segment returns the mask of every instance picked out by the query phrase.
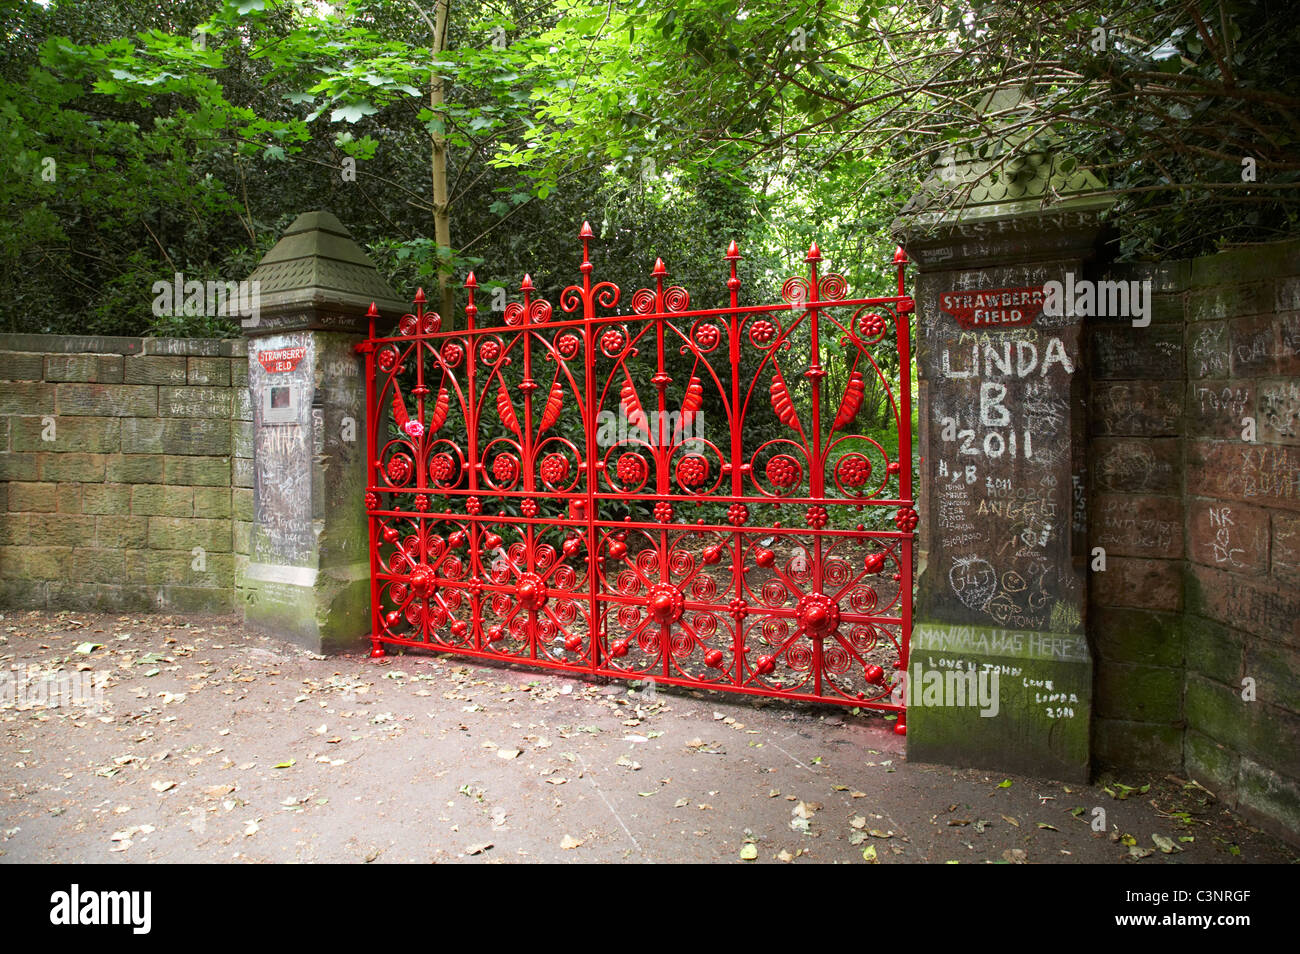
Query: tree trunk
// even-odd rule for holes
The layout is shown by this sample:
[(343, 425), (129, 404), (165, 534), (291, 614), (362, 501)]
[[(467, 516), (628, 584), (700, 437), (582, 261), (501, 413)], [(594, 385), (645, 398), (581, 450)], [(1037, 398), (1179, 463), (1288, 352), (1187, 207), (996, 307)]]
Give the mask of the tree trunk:
[[(432, 179), (435, 238), (439, 260), (437, 301), (444, 328), (452, 328), (454, 321), (454, 297), (449, 260), (451, 252), (445, 125), (442, 130), (435, 131), (432, 137)], [(449, 0), (437, 0), (435, 29), (432, 46), (432, 56), (436, 62), (446, 45)], [(435, 119), (445, 123), (444, 104), (444, 81), (437, 68), (431, 68), (430, 95), (430, 107)]]

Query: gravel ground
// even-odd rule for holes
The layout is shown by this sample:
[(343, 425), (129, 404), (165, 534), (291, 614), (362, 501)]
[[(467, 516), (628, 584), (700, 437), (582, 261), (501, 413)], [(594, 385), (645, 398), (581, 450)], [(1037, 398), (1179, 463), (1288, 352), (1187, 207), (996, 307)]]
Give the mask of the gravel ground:
[[(601, 683), (427, 655), (319, 657), (245, 629), (238, 618), (9, 613), (0, 618), (0, 671), (11, 678), (0, 708), (0, 862), (741, 862), (1117, 863), (1121, 864), (1295, 862), (1295, 850), (1245, 823), (1193, 783), (1167, 775), (1102, 779), (1090, 786), (908, 762), (890, 723), (875, 714), (642, 686)], [(102, 683), (100, 705), (39, 706), (14, 687), (42, 685), (40, 672)], [(1089, 824), (1098, 805), (1106, 811), (1107, 832), (1094, 832)]]

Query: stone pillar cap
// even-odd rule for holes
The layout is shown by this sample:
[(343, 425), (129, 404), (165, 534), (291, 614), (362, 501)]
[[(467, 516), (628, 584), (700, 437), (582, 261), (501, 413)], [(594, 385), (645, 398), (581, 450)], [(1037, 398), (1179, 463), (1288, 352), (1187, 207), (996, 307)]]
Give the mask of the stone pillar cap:
[(356, 329), (364, 329), (364, 315), (373, 301), (384, 317), (397, 317), (409, 310), (334, 214), (320, 210), (300, 214), (247, 278), (249, 282), (258, 282), (259, 314), (257, 323), (245, 323), (245, 333), (253, 335), (304, 327), (322, 327), (315, 317), (332, 312), (336, 318), (323, 324), (338, 328), (342, 317), (356, 315)]
[(1107, 194), (1105, 181), (1067, 150), (1058, 135), (1017, 125), (1025, 122), (1032, 104), (1025, 91), (1017, 86), (1002, 86), (989, 91), (975, 111), (989, 119), (992, 128), (979, 142), (945, 149), (935, 167), (892, 224), (890, 233), (910, 252), (925, 245), (1000, 235), (1061, 230), (1095, 232), (1117, 197)]

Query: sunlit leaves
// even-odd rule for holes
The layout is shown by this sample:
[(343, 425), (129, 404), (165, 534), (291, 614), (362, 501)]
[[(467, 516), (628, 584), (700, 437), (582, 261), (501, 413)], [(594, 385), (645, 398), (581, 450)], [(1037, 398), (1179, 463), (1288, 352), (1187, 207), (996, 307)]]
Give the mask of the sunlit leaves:
[(365, 116), (374, 114), (378, 110), (367, 102), (349, 102), (335, 108), (330, 112), (330, 121), (335, 122), (343, 122), (354, 123)]

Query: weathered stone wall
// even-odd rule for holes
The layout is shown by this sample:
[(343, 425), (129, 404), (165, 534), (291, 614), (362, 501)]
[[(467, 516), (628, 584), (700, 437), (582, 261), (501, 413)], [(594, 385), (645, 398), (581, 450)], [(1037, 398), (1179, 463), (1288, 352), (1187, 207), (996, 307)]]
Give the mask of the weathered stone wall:
[(236, 561), (246, 560), (252, 511), (251, 416), (248, 405), (246, 345), (241, 341), (0, 335), (0, 607), (102, 610), (150, 610), (226, 612), (233, 610)]
[[(1300, 831), (1300, 243), (1291, 242), (1156, 266), (1113, 268), (1099, 278), (1152, 281), (1155, 295), (1151, 327), (1137, 329), (1120, 319), (1094, 319), (1088, 330), (1092, 378), (1090, 429), (1090, 545), (1106, 548), (1107, 570), (1091, 573), (1089, 627), (1097, 654), (1093, 751), (1102, 765), (1180, 768), (1231, 803), (1294, 832)], [(1242, 699), (1245, 679), (1254, 680), (1255, 701)]]

